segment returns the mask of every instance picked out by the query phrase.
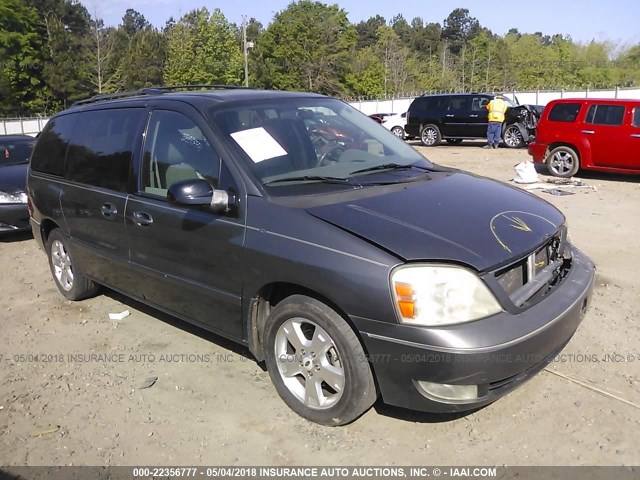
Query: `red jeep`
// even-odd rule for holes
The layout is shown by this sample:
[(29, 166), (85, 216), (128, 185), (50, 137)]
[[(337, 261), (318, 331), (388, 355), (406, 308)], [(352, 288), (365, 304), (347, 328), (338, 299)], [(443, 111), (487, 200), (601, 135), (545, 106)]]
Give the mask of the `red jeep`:
[(537, 127), (535, 142), (528, 144), (528, 151), (535, 163), (545, 164), (552, 175), (560, 177), (570, 177), (576, 174), (579, 169), (623, 173), (640, 173), (640, 100), (600, 99), (562, 99), (552, 101), (546, 106)]

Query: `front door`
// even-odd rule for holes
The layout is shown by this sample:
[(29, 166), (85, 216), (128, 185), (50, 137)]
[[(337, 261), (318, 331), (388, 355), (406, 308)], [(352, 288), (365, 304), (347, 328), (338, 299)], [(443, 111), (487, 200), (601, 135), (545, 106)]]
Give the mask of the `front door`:
[(130, 259), (141, 277), (140, 292), (143, 299), (168, 311), (233, 337), (242, 338), (243, 332), (241, 317), (241, 292), (242, 284), (241, 255), (244, 238), (243, 214), (237, 213), (232, 216), (215, 213), (203, 207), (188, 208), (169, 204), (166, 199), (167, 189), (175, 182), (191, 179), (207, 179), (214, 187), (221, 187), (219, 183), (220, 173), (224, 166), (210, 139), (211, 134), (197, 112), (183, 112), (168, 110), (153, 110), (147, 128), (144, 151), (139, 170), (139, 192), (129, 198), (126, 211), (126, 224), (130, 245)]

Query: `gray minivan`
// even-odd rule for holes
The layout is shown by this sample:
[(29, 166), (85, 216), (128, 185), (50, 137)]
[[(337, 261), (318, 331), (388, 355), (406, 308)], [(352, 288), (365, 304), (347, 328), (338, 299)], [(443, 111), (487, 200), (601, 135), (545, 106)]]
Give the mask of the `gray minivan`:
[(594, 277), (594, 264), (568, 241), (564, 216), (552, 205), (528, 193), (491, 180), (433, 164), (399, 138), (343, 102), (315, 94), (228, 88), (188, 91), (156, 88), (86, 100), (52, 117), (37, 141), (28, 172), (28, 194), (33, 234), (47, 253), (54, 281), (66, 299), (79, 300), (95, 294), (100, 284), (247, 346), (258, 361), (265, 361), (277, 392), (294, 411), (313, 422), (336, 426), (355, 420), (379, 398), (386, 403), (421, 411), (448, 412), (474, 409), (494, 401), (534, 375), (561, 350), (575, 332), (589, 305)]

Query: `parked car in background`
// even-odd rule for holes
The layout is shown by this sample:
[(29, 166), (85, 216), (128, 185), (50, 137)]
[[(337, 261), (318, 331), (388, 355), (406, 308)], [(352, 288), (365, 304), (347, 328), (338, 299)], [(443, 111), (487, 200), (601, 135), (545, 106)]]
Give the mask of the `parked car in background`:
[(385, 118), (394, 115), (393, 113), (376, 113), (374, 114), (367, 115), (370, 116), (368, 117), (381, 124), (383, 123)]
[(404, 139), (406, 135), (404, 127), (406, 123), (407, 112), (403, 112), (405, 113), (391, 115), (383, 119), (382, 125), (393, 133), (398, 137)]
[(0, 139), (0, 233), (22, 230), (26, 230), (30, 228), (27, 203), (26, 184), (28, 164), (31, 153), (36, 140), (32, 136), (22, 135), (2, 135)]
[[(450, 144), (458, 144), (465, 139), (486, 139), (488, 122), (488, 111), (485, 106), (496, 96), (492, 94), (461, 93), (453, 94), (426, 95), (416, 98), (409, 107), (405, 131), (408, 135), (419, 137), (425, 146), (432, 146), (439, 145), (443, 139)], [(519, 105), (505, 97), (508, 106), (503, 127), (503, 141), (505, 146), (512, 148), (520, 148), (526, 146), (534, 137), (538, 120), (544, 107), (531, 105)]]
[(563, 99), (552, 101), (548, 104), (538, 125), (535, 142), (529, 144), (528, 151), (535, 163), (544, 164), (552, 175), (560, 177), (571, 177), (581, 169), (619, 173), (640, 173), (640, 100), (588, 99)]

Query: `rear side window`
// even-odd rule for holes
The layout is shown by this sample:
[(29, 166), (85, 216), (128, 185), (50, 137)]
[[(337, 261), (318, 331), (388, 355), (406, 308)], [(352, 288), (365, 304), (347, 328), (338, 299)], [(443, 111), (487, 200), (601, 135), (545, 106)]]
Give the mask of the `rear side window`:
[(623, 121), (625, 109), (624, 105), (607, 105), (600, 104), (596, 105), (591, 105), (586, 117), (586, 123), (602, 125), (621, 125)]
[(632, 122), (633, 126), (640, 127), (640, 107), (636, 107), (634, 110), (633, 118)]
[(412, 109), (423, 111), (427, 111), (440, 110), (445, 102), (449, 98), (440, 96), (435, 96), (433, 97), (421, 97), (417, 98), (412, 106)]
[(471, 109), (471, 97), (467, 96), (453, 96), (450, 101), (449, 110), (456, 111), (466, 111)]
[(558, 103), (552, 107), (548, 118), (550, 121), (565, 122), (573, 122), (575, 121), (580, 110), (581, 104), (579, 103)]
[(43, 131), (39, 136), (31, 160), (31, 168), (33, 171), (55, 175), (59, 176), (63, 175), (66, 151), (70, 140), (77, 115), (63, 115), (50, 120)]
[(145, 113), (143, 108), (127, 108), (85, 112), (78, 115), (80, 119), (71, 140), (67, 156), (65, 172), (65, 179), (85, 184), (123, 192), (128, 190), (129, 178), (134, 140)]

